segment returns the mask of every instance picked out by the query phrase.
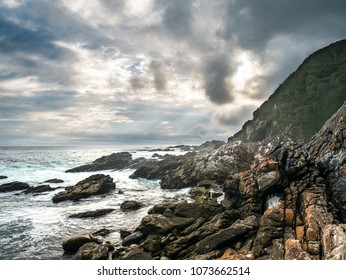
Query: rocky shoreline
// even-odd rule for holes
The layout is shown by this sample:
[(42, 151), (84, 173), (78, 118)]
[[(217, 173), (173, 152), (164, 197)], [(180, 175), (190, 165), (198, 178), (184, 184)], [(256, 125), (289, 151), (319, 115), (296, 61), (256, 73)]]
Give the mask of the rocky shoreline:
[[(151, 159), (133, 159), (129, 153), (119, 153), (97, 159), (91, 164), (66, 171), (75, 172), (122, 168), (136, 168), (130, 178), (160, 179), (161, 188), (171, 189), (190, 188), (189, 196), (186, 200), (168, 201), (153, 206), (134, 231), (121, 231), (122, 243), (117, 244), (108, 239), (109, 230), (105, 229), (68, 238), (63, 243), (63, 250), (77, 259), (152, 259), (156, 260), (175, 259), (244, 259), (275, 260), (346, 259), (346, 103), (340, 109), (307, 144), (297, 143), (288, 138), (278, 137), (265, 141), (253, 143), (231, 142), (215, 147), (202, 150), (189, 152), (181, 156), (167, 155)], [(74, 201), (94, 195), (108, 195), (116, 190), (115, 182), (108, 175), (96, 174), (56, 194), (53, 198), (54, 203), (70, 200)], [(28, 192), (35, 190), (24, 182), (0, 185), (0, 191), (22, 190)], [(100, 209), (96, 211), (80, 213), (73, 218), (96, 218), (111, 212), (115, 209)], [(123, 203), (122, 211), (136, 211), (143, 206), (140, 202), (128, 200)], [(41, 187), (43, 192), (50, 189)]]

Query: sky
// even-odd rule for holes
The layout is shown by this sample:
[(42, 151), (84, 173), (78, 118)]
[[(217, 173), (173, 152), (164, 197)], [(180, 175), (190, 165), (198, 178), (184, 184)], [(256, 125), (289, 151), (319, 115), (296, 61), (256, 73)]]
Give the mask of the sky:
[(201, 143), (208, 140), (225, 140), (240, 129), (244, 122), (252, 118), (252, 114), (274, 91), (303, 61), (308, 55), (321, 48), (346, 37), (346, 0), (203, 0), (73, 0), (0, 0), (0, 145), (137, 144), (178, 144)]

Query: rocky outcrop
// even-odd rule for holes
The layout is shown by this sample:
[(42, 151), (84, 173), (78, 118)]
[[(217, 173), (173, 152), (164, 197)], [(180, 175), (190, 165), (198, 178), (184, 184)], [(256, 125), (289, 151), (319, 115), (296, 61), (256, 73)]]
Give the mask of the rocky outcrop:
[[(172, 187), (191, 186), (199, 186), (190, 191), (196, 202), (179, 201), (163, 203), (154, 206), (131, 235), (128, 242), (123, 243), (123, 247), (117, 250), (115, 256), (120, 259), (127, 254), (134, 258), (138, 252), (155, 259), (281, 259), (313, 260), (318, 259), (346, 259), (345, 187), (346, 173), (346, 158), (345, 154), (346, 140), (346, 104), (330, 119), (315, 137), (306, 145), (298, 144), (288, 138), (275, 138), (259, 145), (235, 143), (229, 143), (219, 149), (205, 153), (197, 153), (181, 165), (163, 177), (162, 182), (166, 176), (175, 179), (169, 181)], [(220, 203), (213, 198), (210, 191), (216, 184), (224, 191), (224, 197)]]
[(109, 192), (115, 189), (115, 184), (110, 176), (101, 174), (97, 174), (89, 177), (79, 182), (74, 186), (67, 187), (64, 191), (57, 194), (53, 197), (53, 202), (56, 203), (63, 201), (70, 200), (74, 201), (96, 195), (101, 195)]
[(21, 182), (10, 182), (12, 183), (8, 183), (0, 185), (0, 193), (3, 192), (11, 192), (15, 191), (26, 190), (30, 189), (30, 188), (29, 184)]
[(101, 157), (97, 159), (93, 162), (85, 165), (70, 169), (66, 171), (71, 173), (76, 172), (88, 172), (104, 170), (119, 170), (139, 165), (143, 161), (145, 161), (145, 159), (132, 159), (132, 154), (128, 152), (120, 152), (118, 153), (114, 153), (110, 155)]

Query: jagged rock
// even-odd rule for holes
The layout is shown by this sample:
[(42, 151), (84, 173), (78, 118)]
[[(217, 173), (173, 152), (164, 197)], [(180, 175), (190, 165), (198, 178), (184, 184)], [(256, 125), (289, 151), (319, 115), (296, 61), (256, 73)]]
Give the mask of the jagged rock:
[(126, 200), (125, 202), (124, 200), (120, 206), (120, 209), (125, 212), (128, 211), (132, 211), (137, 210), (143, 207), (144, 207), (144, 205), (143, 203), (131, 200)]
[(322, 235), (321, 242), (323, 247), (323, 251), (325, 256), (325, 259), (332, 260), (345, 260), (346, 258), (346, 224), (342, 224), (338, 225), (332, 224), (333, 225), (328, 225), (322, 229)]
[(50, 179), (43, 182), (44, 183), (64, 183), (64, 180), (55, 178), (54, 179)]
[(106, 260), (108, 259), (109, 245), (107, 244), (100, 244), (93, 242), (90, 242), (83, 244), (78, 250), (75, 255), (75, 259), (80, 260)]
[(107, 193), (115, 189), (115, 184), (110, 176), (101, 174), (97, 174), (89, 177), (79, 182), (74, 186), (68, 187), (64, 189), (66, 190), (57, 194), (53, 197), (53, 202), (55, 203), (67, 200), (73, 200), (73, 201), (89, 197), (95, 195), (99, 195)]
[(266, 191), (272, 187), (280, 183), (281, 177), (280, 178), (280, 173), (277, 171), (271, 171), (267, 173), (266, 173), (258, 178), (257, 180), (259, 188), (262, 191)]
[(234, 223), (229, 227), (221, 230), (213, 235), (208, 236), (199, 242), (197, 243), (196, 250), (197, 253), (202, 254), (209, 252), (213, 250), (226, 242), (229, 242), (241, 236), (245, 235), (254, 229), (258, 228), (258, 218), (254, 216), (250, 216), (244, 220), (239, 220)]
[(73, 214), (69, 215), (69, 218), (94, 218), (103, 216), (108, 214), (114, 211), (116, 209), (97, 209), (99, 210), (88, 211), (80, 213)]
[(252, 260), (254, 259), (254, 255), (253, 254), (246, 251), (237, 251), (230, 248), (228, 248), (223, 254), (220, 258), (220, 260)]
[(26, 190), (30, 189), (30, 188), (29, 184), (21, 182), (10, 182), (12, 183), (8, 183), (0, 185), (0, 193), (3, 192), (10, 192), (22, 190)]
[(83, 234), (85, 235), (74, 236), (68, 239), (63, 242), (62, 246), (65, 252), (70, 253), (76, 253), (81, 246), (87, 243), (95, 243), (93, 242), (100, 244), (102, 243), (102, 240), (96, 236), (92, 234)]
[(309, 260), (311, 259), (308, 253), (302, 249), (301, 244), (298, 240), (288, 239), (285, 243), (285, 259), (288, 260)]
[(8, 177), (3, 175), (0, 175), (0, 180), (5, 179), (9, 178)]
[(188, 154), (178, 156), (172, 155), (167, 155), (163, 157), (160, 161), (155, 160), (151, 161), (147, 161), (144, 165), (140, 166), (134, 173), (129, 176), (133, 179), (139, 178), (152, 179), (160, 179), (170, 172), (174, 170), (184, 163), (188, 158), (193, 157), (196, 153), (186, 153)]
[(25, 194), (33, 193), (36, 194), (44, 192), (54, 191), (55, 189), (50, 187), (49, 185), (39, 185), (41, 186), (32, 187), (28, 189), (23, 192)]

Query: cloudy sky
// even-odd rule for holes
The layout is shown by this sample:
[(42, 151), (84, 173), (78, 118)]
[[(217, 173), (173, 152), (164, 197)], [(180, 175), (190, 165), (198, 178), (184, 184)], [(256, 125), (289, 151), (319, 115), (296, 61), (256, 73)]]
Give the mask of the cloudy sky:
[(239, 130), (244, 122), (252, 117), (252, 112), (271, 95), (277, 86), (312, 52), (346, 36), (346, 0), (338, 0), (177, 0), (0, 0), (0, 145), (77, 144), (128, 144), (201, 143), (207, 140), (217, 139), (224, 140)]

